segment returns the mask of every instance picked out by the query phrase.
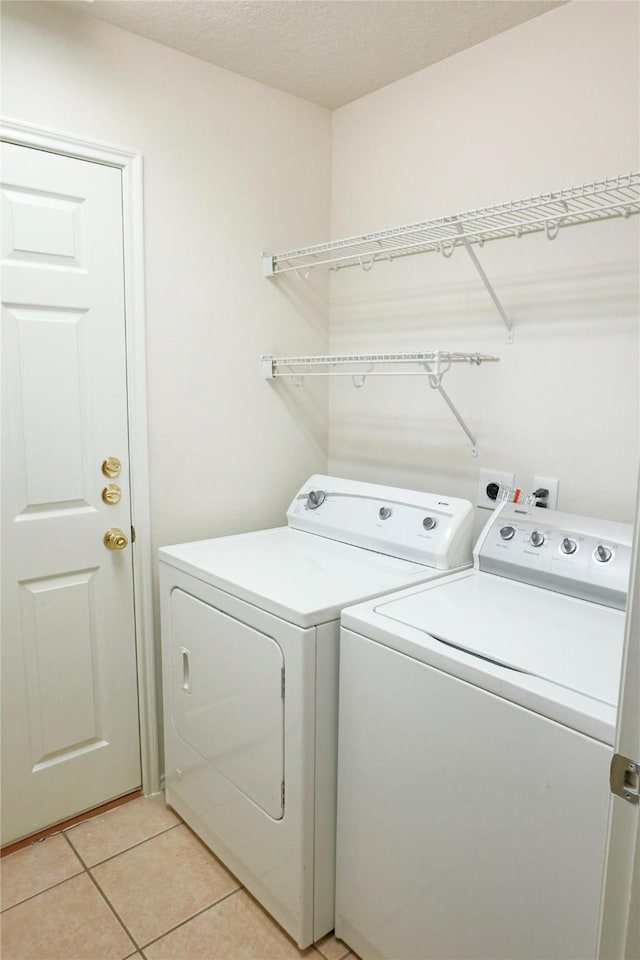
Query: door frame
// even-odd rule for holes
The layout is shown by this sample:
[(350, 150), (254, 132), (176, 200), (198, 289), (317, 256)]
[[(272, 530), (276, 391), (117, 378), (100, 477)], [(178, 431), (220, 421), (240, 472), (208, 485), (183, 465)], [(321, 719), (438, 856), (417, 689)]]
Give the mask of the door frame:
[(132, 523), (135, 528), (135, 546), (132, 551), (133, 573), (142, 788), (144, 795), (156, 794), (161, 789), (160, 770), (157, 661), (153, 627), (152, 562), (149, 491), (148, 430), (146, 380), (143, 214), (143, 164), (142, 153), (3, 117), (0, 121), (0, 139), (11, 143), (117, 168), (121, 171), (123, 225), (127, 392)]
[[(638, 920), (631, 909), (634, 886), (640, 879), (640, 808), (613, 794), (610, 799), (607, 848), (604, 875), (600, 922), (599, 960), (632, 960), (639, 955), (637, 950), (640, 939)], [(616, 753), (637, 761), (640, 757), (640, 653), (640, 535), (640, 475), (639, 471), (636, 498), (635, 526), (625, 629), (625, 641), (615, 744)]]

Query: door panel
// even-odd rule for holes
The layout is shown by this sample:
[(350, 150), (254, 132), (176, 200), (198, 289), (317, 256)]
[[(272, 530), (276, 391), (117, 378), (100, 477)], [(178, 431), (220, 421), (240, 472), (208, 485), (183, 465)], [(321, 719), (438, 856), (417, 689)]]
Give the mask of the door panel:
[[(2, 587), (3, 642), (2, 649), (2, 840), (3, 844), (135, 789), (140, 783), (140, 768), (131, 544), (121, 551), (108, 551), (102, 540), (107, 529), (117, 526), (130, 536), (121, 175), (117, 168), (3, 143), (2, 309), (2, 534), (3, 554)], [(110, 455), (122, 462), (121, 474), (112, 480), (103, 475), (100, 465)], [(118, 483), (122, 497), (116, 505), (103, 502), (101, 494), (108, 482)]]
[(90, 431), (88, 385), (82, 373), (88, 359), (83, 354), (83, 326), (88, 316), (87, 311), (52, 310), (13, 307), (6, 310), (5, 322), (16, 362), (9, 376), (15, 431), (14, 442), (22, 450), (14, 465), (14, 480), (19, 501), (15, 505), (16, 515), (73, 504), (87, 506), (86, 487), (90, 477), (84, 476), (82, 436)]
[(2, 254), (3, 260), (81, 267), (79, 256), (81, 248), (82, 198), (62, 196), (35, 189), (15, 189), (5, 188), (3, 192), (2, 213), (7, 226), (3, 235)]
[[(77, 574), (62, 575), (22, 585), (22, 621), (26, 688), (30, 728), (31, 762), (34, 769), (55, 757), (58, 762), (63, 755), (97, 740), (100, 721), (93, 680), (95, 673), (95, 638), (91, 616), (93, 571), (84, 571)], [(65, 703), (65, 710), (60, 709), (60, 703)]]

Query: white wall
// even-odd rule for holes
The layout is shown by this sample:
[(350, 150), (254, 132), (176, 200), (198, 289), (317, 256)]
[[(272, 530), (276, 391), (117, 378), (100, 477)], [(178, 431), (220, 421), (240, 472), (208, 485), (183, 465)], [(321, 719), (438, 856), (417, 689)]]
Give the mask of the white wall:
[[(638, 458), (638, 387), (639, 217), (567, 229), (551, 242), (543, 235), (497, 242), (474, 248), (516, 328), (514, 345), (506, 344), (505, 329), (464, 249), (447, 259), (434, 253), (376, 265), (369, 274), (355, 268), (331, 274), (332, 352), (449, 349), (497, 354), (501, 362), (476, 368), (454, 368), (442, 383), (478, 437), (480, 454), (473, 460), (469, 443), (440, 398), (422, 378), (379, 378), (354, 391), (348, 378), (330, 383), (330, 472), (475, 498), (479, 467), (514, 471), (518, 485), (530, 489), (533, 474), (560, 478), (559, 507), (570, 511), (632, 521)], [(578, 1), (561, 7), (335, 111), (333, 121), (332, 237), (343, 237), (448, 215), (639, 169), (639, 7), (636, 3)], [(489, 514), (478, 510), (478, 526)]]
[[(308, 473), (326, 468), (326, 409), (322, 382), (266, 384), (259, 376), (259, 354), (325, 352), (327, 332), (327, 277), (316, 271), (306, 283), (261, 278), (259, 251), (276, 250), (471, 209), (638, 168), (638, 4), (574, 1), (338, 110), (330, 112), (51, 3), (3, 3), (3, 112), (6, 116), (141, 150), (144, 156), (150, 442), (153, 545), (280, 523), (291, 491)], [(490, 244), (476, 251), (516, 326), (515, 343), (507, 346), (501, 322), (464, 250), (445, 260), (436, 253), (331, 275), (332, 350), (477, 349), (501, 356), (498, 364), (451, 370), (443, 384), (479, 439), (479, 457), (470, 458), (468, 441), (438, 396), (422, 378), (379, 378), (354, 391), (348, 379), (331, 382), (330, 470), (340, 474), (475, 497), (479, 467), (514, 470), (517, 483), (527, 489), (534, 473), (560, 478), (560, 507), (630, 521), (638, 455), (638, 218), (559, 231), (555, 242), (539, 236)]]
[(261, 379), (259, 357), (277, 351), (326, 352), (328, 311), (326, 278), (316, 278), (303, 299), (263, 278), (260, 253), (327, 237), (329, 230), (330, 154), (330, 112), (53, 3), (2, 3), (3, 115), (11, 118), (142, 151), (144, 168), (149, 427), (153, 546), (282, 523), (290, 497), (309, 474), (326, 469), (326, 389), (292, 393)]
[[(153, 545), (279, 524), (292, 491), (312, 472), (327, 469), (326, 383), (268, 384), (260, 378), (258, 358), (262, 353), (326, 353), (329, 279), (316, 271), (307, 282), (263, 280), (259, 254), (435, 217), (638, 169), (638, 4), (577, 0), (333, 113), (51, 3), (3, 3), (3, 114), (7, 117), (142, 151), (144, 155), (148, 374)], [(502, 325), (464, 250), (447, 260), (433, 254), (331, 275), (331, 350), (461, 349), (497, 353), (500, 364), (451, 370), (444, 385), (479, 438), (479, 457), (472, 459), (467, 440), (440, 399), (421, 378), (371, 380), (359, 391), (346, 379), (331, 383), (329, 470), (339, 474), (475, 498), (479, 466), (515, 471), (518, 484), (528, 487), (534, 472), (559, 478), (561, 508), (631, 521), (638, 459), (638, 218), (564, 230), (553, 243), (540, 236), (491, 244), (477, 251), (516, 327), (515, 343), (507, 346)]]

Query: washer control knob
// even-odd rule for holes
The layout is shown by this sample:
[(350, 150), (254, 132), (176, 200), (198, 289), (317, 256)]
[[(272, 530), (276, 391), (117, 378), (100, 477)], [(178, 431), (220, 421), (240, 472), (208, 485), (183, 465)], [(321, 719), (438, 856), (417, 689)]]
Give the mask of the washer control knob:
[(392, 514), (392, 509), (384, 506), (379, 509), (379, 518), (382, 520), (387, 520)]
[(540, 531), (534, 530), (531, 534), (529, 540), (532, 546), (537, 547), (541, 547), (545, 541), (545, 537)]
[(321, 506), (326, 498), (326, 493), (323, 491), (311, 491), (308, 495), (306, 503), (307, 509), (314, 510)]
[(514, 537), (515, 533), (515, 526), (507, 525), (500, 528), (500, 535), (503, 540), (510, 540)]
[(566, 537), (561, 541), (560, 549), (562, 553), (566, 555), (570, 555), (575, 553), (577, 549), (577, 545), (576, 541), (570, 538)]
[(434, 530), (436, 527), (438, 522), (436, 518), (430, 516), (426, 516), (423, 520), (422, 524), (424, 529), (428, 531)]
[(596, 548), (594, 553), (594, 557), (598, 562), (605, 563), (611, 559), (612, 555), (612, 551), (609, 547), (599, 544)]

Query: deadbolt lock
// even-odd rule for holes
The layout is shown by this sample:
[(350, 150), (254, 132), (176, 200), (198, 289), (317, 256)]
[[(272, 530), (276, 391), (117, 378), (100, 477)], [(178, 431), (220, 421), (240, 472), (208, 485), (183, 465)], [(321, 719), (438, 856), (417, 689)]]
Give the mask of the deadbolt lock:
[(105, 534), (103, 540), (105, 546), (111, 550), (123, 550), (128, 544), (128, 539), (124, 532), (119, 528), (114, 527), (108, 530)]
[(122, 495), (121, 488), (116, 484), (107, 484), (102, 491), (102, 499), (104, 503), (110, 505), (117, 504), (120, 500)]
[(122, 466), (120, 460), (116, 457), (107, 457), (102, 464), (102, 471), (105, 476), (111, 478), (116, 477), (120, 474)]

